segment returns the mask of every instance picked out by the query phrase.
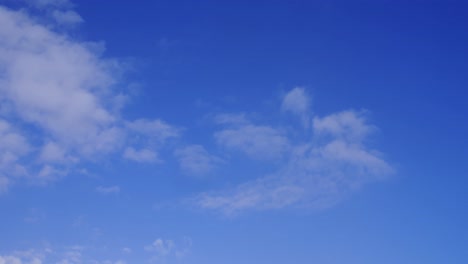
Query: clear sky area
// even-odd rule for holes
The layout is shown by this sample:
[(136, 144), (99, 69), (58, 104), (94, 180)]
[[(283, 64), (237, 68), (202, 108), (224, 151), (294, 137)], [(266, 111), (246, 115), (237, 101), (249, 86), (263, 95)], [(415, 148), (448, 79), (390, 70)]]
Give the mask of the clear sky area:
[(416, 264), (468, 264), (468, 1), (460, 0), (345, 0), (231, 1), (199, 0), (115, 1), (79, 0), (0, 0), (0, 264)]

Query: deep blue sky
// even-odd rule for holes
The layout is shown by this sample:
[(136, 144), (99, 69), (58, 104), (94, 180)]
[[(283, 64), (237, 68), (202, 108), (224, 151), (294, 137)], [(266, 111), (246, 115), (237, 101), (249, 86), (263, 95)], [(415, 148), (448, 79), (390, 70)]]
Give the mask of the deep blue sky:
[(0, 263), (102, 263), (225, 263), (322, 263), (326, 264), (407, 263), (466, 263), (468, 259), (468, 174), (468, 109), (466, 88), (468, 84), (468, 1), (460, 1), (179, 1), (85, 1), (51, 0), (18, 2), (3, 0), (0, 15), (0, 174)]

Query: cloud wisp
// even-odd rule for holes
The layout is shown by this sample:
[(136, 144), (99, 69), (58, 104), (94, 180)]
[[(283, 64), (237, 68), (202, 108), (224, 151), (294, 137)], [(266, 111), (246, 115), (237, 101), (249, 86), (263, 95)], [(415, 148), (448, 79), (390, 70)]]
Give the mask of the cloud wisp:
[(180, 243), (176, 243), (175, 241), (167, 239), (158, 238), (154, 240), (151, 244), (144, 247), (145, 251), (149, 252), (152, 255), (150, 259), (150, 263), (165, 263), (170, 260), (176, 260), (181, 261), (188, 253), (189, 255), (192, 245), (192, 240), (186, 236)]
[(126, 264), (127, 262), (123, 260), (96, 259), (89, 256), (89, 253), (86, 247), (82, 246), (70, 246), (66, 247), (47, 247), (39, 249), (32, 249), (15, 251), (4, 254), (0, 254), (0, 264), (42, 264), (46, 263), (65, 264), (80, 264), (84, 263), (103, 264)]
[[(274, 173), (256, 178), (231, 189), (202, 193), (191, 201), (201, 208), (218, 211), (226, 215), (234, 215), (244, 211), (255, 210), (266, 210), (293, 207), (321, 209), (332, 206), (367, 183), (382, 179), (393, 172), (393, 168), (383, 158), (379, 152), (366, 145), (366, 140), (376, 128), (372, 125), (368, 124), (365, 112), (349, 110), (331, 114), (323, 117), (313, 115), (307, 110), (310, 100), (304, 90), (295, 88), (283, 98), (282, 108), (311, 118), (308, 123), (312, 124), (311, 129), (305, 131), (307, 136), (300, 140), (292, 136), (271, 131), (284, 131), (280, 128), (267, 127), (268, 133), (248, 133), (250, 128), (260, 127), (266, 128), (246, 121), (236, 123), (236, 131), (229, 126), (214, 134), (218, 144), (243, 150), (247, 156), (255, 157), (269, 153), (280, 159), (285, 164)], [(222, 120), (233, 120), (225, 115)], [(303, 102), (296, 106), (294, 102)]]
[(203, 146), (199, 145), (189, 145), (175, 150), (174, 154), (179, 161), (179, 164), (183, 172), (184, 172), (190, 175), (200, 176), (205, 175), (209, 173), (214, 170), (217, 166), (224, 162), (222, 159), (216, 156), (210, 154)]
[(115, 186), (110, 186), (106, 187), (102, 186), (97, 187), (96, 190), (99, 193), (105, 195), (116, 194), (120, 193), (121, 189), (119, 186), (113, 185)]
[(281, 158), (290, 148), (290, 144), (289, 140), (282, 131), (271, 126), (254, 124), (241, 115), (231, 115), (223, 114), (216, 117), (216, 121), (225, 127), (221, 130), (217, 131), (214, 136), (217, 143), (221, 146), (227, 149), (236, 150), (244, 153), (248, 156), (254, 159), (267, 160), (273, 160)]

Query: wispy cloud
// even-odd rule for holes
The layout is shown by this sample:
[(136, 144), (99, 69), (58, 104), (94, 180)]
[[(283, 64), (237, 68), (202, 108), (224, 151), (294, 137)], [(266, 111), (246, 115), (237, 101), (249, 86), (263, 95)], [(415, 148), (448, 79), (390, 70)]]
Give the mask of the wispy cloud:
[(158, 154), (154, 151), (149, 149), (145, 149), (137, 150), (135, 148), (131, 147), (127, 147), (124, 152), (123, 156), (124, 158), (138, 162), (158, 162), (162, 161), (158, 158)]
[(196, 175), (204, 175), (212, 171), (218, 164), (222, 163), (222, 159), (208, 153), (204, 147), (200, 145), (190, 145), (175, 150), (175, 155), (179, 161), (180, 166), (183, 171), (189, 174)]
[(69, 8), (73, 7), (73, 3), (69, 0), (24, 0), (22, 1), (26, 2), (31, 5), (38, 8)]
[(152, 254), (150, 262), (154, 263), (158, 263), (166, 261), (173, 259), (179, 260), (183, 258), (190, 252), (192, 245), (192, 240), (186, 236), (180, 243), (177, 243), (172, 240), (165, 239), (159, 238), (155, 240), (151, 244), (144, 247), (144, 249)]
[(75, 11), (67, 10), (65, 11), (55, 10), (52, 12), (52, 16), (56, 21), (59, 24), (72, 26), (83, 22), (84, 21), (82, 17), (77, 13)]
[(145, 119), (139, 119), (131, 122), (127, 122), (127, 126), (130, 131), (137, 133), (141, 135), (144, 135), (149, 138), (156, 143), (160, 143), (164, 142), (168, 139), (178, 137), (180, 134), (180, 129), (170, 125), (162, 120), (157, 119), (153, 120)]
[[(239, 136), (241, 129), (237, 128), (236, 132), (229, 132), (230, 140), (227, 145), (245, 150), (246, 154), (254, 158), (269, 151), (274, 153), (273, 149), (281, 149), (284, 154), (281, 159), (285, 165), (281, 166), (277, 172), (257, 178), (230, 189), (203, 193), (194, 198), (193, 202), (199, 207), (218, 211), (227, 215), (234, 215), (247, 210), (261, 210), (278, 209), (288, 207), (313, 208), (317, 209), (330, 207), (338, 202), (367, 183), (384, 178), (392, 172), (393, 168), (384, 160), (379, 152), (366, 146), (365, 140), (376, 128), (367, 122), (365, 112), (349, 110), (321, 117), (315, 116), (313, 120), (313, 128), (302, 140), (286, 134), (277, 134), (272, 138), (270, 133), (253, 133), (243, 137)], [(268, 149), (275, 145), (275, 138), (279, 135), (286, 144), (280, 144), (289, 147)], [(256, 125), (249, 123), (236, 126), (239, 127), (256, 127)], [(251, 151), (252, 145), (263, 151)], [(270, 127), (271, 131), (281, 131), (281, 129)], [(219, 132), (214, 136), (219, 143)], [(302, 107), (297, 110), (301, 113), (306, 109)], [(307, 96), (301, 90), (301, 96)], [(303, 114), (312, 116), (310, 112)], [(287, 97), (292, 94), (288, 92)]]
[(118, 194), (120, 191), (120, 187), (118, 186), (110, 186), (106, 187), (100, 186), (96, 188), (96, 191), (101, 194), (107, 195), (108, 194)]
[(58, 248), (47, 247), (40, 249), (31, 249), (19, 251), (15, 251), (1, 255), (0, 256), (0, 263), (5, 264), (40, 264), (45, 263), (68, 264), (80, 264), (84, 263), (103, 264), (124, 264), (127, 262), (123, 260), (105, 260), (95, 259), (89, 256), (86, 251), (86, 247), (82, 246), (69, 246), (67, 247), (56, 247)]
[(124, 158), (138, 162), (155, 162), (159, 163), (162, 162), (157, 152), (168, 140), (180, 137), (180, 128), (177, 128), (161, 120), (157, 119), (152, 120), (148, 119), (139, 119), (134, 121), (127, 121), (125, 126), (128, 132), (128, 143), (132, 145), (126, 148), (123, 154)]
[(23, 164), (23, 161), (31, 151), (31, 147), (27, 139), (15, 128), (7, 121), (0, 119), (0, 190), (0, 194), (7, 191), (12, 182), (11, 177), (23, 176), (28, 172)]
[(268, 160), (281, 158), (285, 152), (289, 150), (290, 144), (289, 140), (281, 130), (275, 128), (267, 125), (260, 125), (254, 124), (241, 115), (228, 115), (224, 114), (216, 117), (216, 121), (224, 126), (221, 130), (216, 132), (214, 136), (218, 144), (229, 149), (239, 150), (252, 158), (261, 160), (264, 159)]
[(287, 93), (283, 98), (281, 108), (282, 111), (291, 113), (298, 116), (301, 120), (302, 124), (306, 127), (308, 127), (310, 122), (311, 108), (311, 99), (304, 87), (296, 87)]

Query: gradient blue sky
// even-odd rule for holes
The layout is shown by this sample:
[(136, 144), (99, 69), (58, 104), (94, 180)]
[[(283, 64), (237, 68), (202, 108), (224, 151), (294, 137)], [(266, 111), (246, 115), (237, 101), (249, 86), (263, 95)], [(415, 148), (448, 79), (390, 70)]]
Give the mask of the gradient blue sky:
[(256, 264), (311, 263), (323, 264), (468, 263), (468, 124), (467, 119), (468, 1), (340, 1), (328, 0), (306, 1), (138, 1), (0, 0), (0, 264), (127, 264), (150, 263)]

